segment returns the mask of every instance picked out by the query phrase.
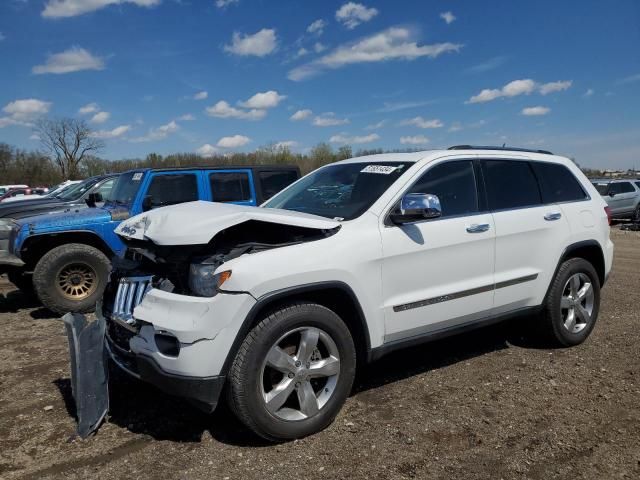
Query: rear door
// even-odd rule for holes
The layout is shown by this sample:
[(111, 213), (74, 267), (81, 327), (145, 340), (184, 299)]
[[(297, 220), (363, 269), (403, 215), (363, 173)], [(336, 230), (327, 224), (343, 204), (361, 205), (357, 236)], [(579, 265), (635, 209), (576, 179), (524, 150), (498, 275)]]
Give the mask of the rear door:
[(514, 159), (485, 159), (481, 161), (488, 205), (493, 214), (496, 235), (495, 280), (495, 290), (494, 303), (497, 314), (539, 304), (555, 270), (557, 262), (570, 237), (569, 225), (559, 206), (554, 204), (545, 205), (533, 167), (529, 161)]

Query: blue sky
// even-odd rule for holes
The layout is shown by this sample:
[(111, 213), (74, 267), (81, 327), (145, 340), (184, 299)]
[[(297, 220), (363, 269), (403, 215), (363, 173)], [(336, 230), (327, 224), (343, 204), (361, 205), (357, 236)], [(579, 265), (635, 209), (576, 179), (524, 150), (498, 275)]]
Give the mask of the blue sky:
[(359, 148), (435, 148), (458, 144), (503, 144), (547, 149), (576, 158), (581, 165), (605, 168), (640, 167), (640, 4), (636, 1), (440, 1), (218, 0), (1, 0), (0, 15), (0, 140), (28, 150), (40, 146), (31, 126), (39, 116), (85, 118), (107, 144), (101, 156), (112, 159), (144, 156), (148, 153), (248, 151), (270, 143), (286, 142), (293, 150), (303, 151), (322, 141)]

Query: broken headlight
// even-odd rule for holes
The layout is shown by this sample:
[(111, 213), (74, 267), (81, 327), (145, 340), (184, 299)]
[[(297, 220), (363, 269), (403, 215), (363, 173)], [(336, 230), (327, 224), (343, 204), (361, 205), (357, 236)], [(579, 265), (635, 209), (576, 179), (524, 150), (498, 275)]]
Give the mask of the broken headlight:
[(219, 263), (194, 263), (190, 264), (189, 275), (189, 288), (192, 293), (198, 296), (205, 297), (214, 297), (224, 282), (230, 278), (231, 274), (230, 270), (225, 271), (215, 274), (215, 270), (219, 267)]

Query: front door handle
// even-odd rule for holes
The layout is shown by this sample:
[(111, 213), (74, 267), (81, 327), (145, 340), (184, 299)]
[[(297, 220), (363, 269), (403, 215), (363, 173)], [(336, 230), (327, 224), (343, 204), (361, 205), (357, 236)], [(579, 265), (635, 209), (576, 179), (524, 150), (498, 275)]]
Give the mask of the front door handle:
[(478, 233), (485, 232), (489, 230), (490, 226), (489, 224), (472, 224), (465, 229), (469, 233)]
[(548, 221), (552, 221), (559, 220), (561, 217), (561, 213), (557, 212), (553, 212), (555, 213), (547, 213), (544, 217), (545, 220)]

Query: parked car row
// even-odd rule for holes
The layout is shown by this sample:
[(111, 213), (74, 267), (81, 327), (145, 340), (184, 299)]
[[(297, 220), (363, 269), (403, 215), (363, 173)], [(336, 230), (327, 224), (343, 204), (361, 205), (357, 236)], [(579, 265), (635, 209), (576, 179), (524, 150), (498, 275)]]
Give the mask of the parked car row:
[(45, 306), (57, 313), (92, 311), (106, 286), (111, 266), (110, 258), (123, 254), (125, 244), (114, 231), (121, 221), (139, 213), (169, 205), (199, 200), (255, 206), (265, 201), (283, 188), (299, 178), (299, 168), (287, 166), (147, 169), (133, 170), (122, 174), (94, 177), (69, 187), (57, 196), (29, 200), (15, 204), (0, 204), (0, 273), (7, 273), (11, 282), (23, 291), (32, 291)]

